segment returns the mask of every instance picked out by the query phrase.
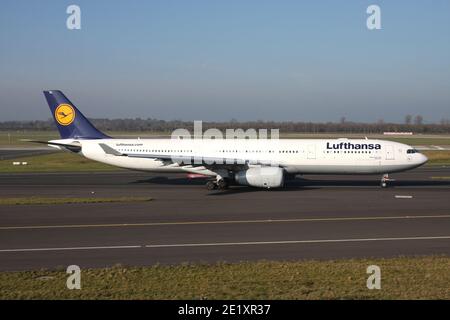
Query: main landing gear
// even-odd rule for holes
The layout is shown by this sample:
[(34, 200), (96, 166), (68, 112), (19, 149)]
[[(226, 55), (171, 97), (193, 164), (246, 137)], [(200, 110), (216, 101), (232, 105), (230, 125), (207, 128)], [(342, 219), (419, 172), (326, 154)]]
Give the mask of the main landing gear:
[(381, 179), (381, 181), (380, 185), (382, 188), (386, 188), (388, 187), (388, 183), (396, 180), (392, 179), (390, 179), (388, 174), (384, 174)]
[(206, 183), (206, 186), (208, 190), (214, 190), (216, 189), (223, 190), (227, 189), (229, 185), (227, 181), (224, 179), (222, 178), (215, 181), (211, 180)]

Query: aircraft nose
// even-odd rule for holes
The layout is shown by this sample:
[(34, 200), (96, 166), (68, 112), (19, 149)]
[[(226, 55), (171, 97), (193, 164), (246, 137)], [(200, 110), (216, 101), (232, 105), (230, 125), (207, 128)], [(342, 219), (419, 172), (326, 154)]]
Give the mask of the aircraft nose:
[(425, 164), (428, 160), (428, 159), (424, 154), (420, 154), (419, 160), (420, 164), (421, 165)]

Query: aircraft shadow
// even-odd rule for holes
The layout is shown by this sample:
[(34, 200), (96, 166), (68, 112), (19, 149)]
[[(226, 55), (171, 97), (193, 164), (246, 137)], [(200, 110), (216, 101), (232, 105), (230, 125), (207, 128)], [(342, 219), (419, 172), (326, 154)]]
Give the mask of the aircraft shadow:
[[(380, 188), (380, 182), (375, 180), (340, 180), (342, 181), (334, 180), (293, 180), (285, 182), (284, 188), (275, 189), (271, 189), (270, 192), (285, 192), (313, 190), (317, 190), (324, 189), (328, 187), (361, 187)], [(450, 186), (450, 181), (436, 181), (411, 180), (407, 181), (391, 181), (388, 188), (403, 187), (429, 187)], [(244, 186), (232, 186), (226, 190), (215, 190), (210, 192), (207, 196), (223, 196), (235, 194), (255, 192), (263, 192), (268, 190), (259, 188)]]
[(170, 185), (205, 185), (207, 180), (203, 179), (191, 179), (180, 177), (173, 178), (169, 177), (161, 176), (156, 176), (158, 177), (153, 177), (146, 179), (142, 179), (132, 182), (132, 184), (149, 184)]
[[(146, 179), (142, 179), (131, 182), (131, 184), (147, 184), (160, 185), (187, 186), (191, 185), (200, 186), (205, 186), (207, 179), (190, 179), (183, 177), (177, 177), (157, 176)], [(233, 185), (229, 189), (225, 190), (214, 190), (209, 193), (209, 195), (222, 195), (242, 193), (256, 192), (260, 192), (265, 190), (258, 188), (245, 186)], [(284, 188), (280, 189), (272, 189), (271, 191), (277, 192), (284, 191), (282, 192), (293, 191), (306, 190), (317, 189), (317, 187), (309, 187), (302, 184), (296, 185), (291, 184), (287, 183)]]
[[(372, 179), (368, 180), (362, 179), (352, 179), (330, 180), (322, 179), (318, 180), (312, 179), (296, 179), (286, 181), (284, 188), (274, 189), (269, 190), (272, 192), (285, 192), (315, 190), (331, 187), (368, 187), (373, 188), (379, 187), (380, 183), (378, 179)], [(159, 176), (146, 179), (137, 180), (130, 183), (137, 184), (169, 185), (176, 186), (204, 186), (206, 182), (206, 179), (190, 179), (183, 177), (172, 177)], [(446, 181), (420, 180), (398, 180), (389, 182), (389, 188), (402, 187), (446, 187), (450, 186), (450, 180)], [(210, 196), (224, 196), (236, 194), (259, 192), (267, 191), (260, 188), (233, 185), (226, 190), (217, 190), (209, 191), (207, 195)]]
[[(301, 185), (306, 186), (327, 187), (331, 186), (340, 187), (375, 187), (380, 185), (380, 181), (375, 179), (373, 180), (302, 180), (304, 179), (288, 182), (292, 185), (301, 186)], [(415, 180), (395, 180), (388, 183), (389, 187), (429, 187), (450, 186), (450, 181)]]

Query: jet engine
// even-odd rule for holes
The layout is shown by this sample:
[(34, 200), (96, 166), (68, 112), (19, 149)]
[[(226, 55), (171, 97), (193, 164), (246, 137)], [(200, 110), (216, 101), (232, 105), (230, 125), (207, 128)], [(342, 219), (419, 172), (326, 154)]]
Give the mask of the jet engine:
[(250, 168), (246, 170), (240, 171), (235, 174), (235, 182), (242, 185), (246, 185), (254, 187), (267, 188), (275, 188), (282, 187), (284, 182), (284, 173), (282, 168), (276, 167), (256, 167), (254, 168)]

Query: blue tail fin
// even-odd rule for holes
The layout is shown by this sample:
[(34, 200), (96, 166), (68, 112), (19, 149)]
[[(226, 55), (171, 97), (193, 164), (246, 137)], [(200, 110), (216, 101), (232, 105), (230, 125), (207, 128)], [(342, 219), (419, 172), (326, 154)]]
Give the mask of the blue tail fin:
[(95, 139), (110, 138), (98, 130), (89, 121), (61, 91), (55, 90), (43, 91), (62, 139), (74, 138), (75, 139)]

